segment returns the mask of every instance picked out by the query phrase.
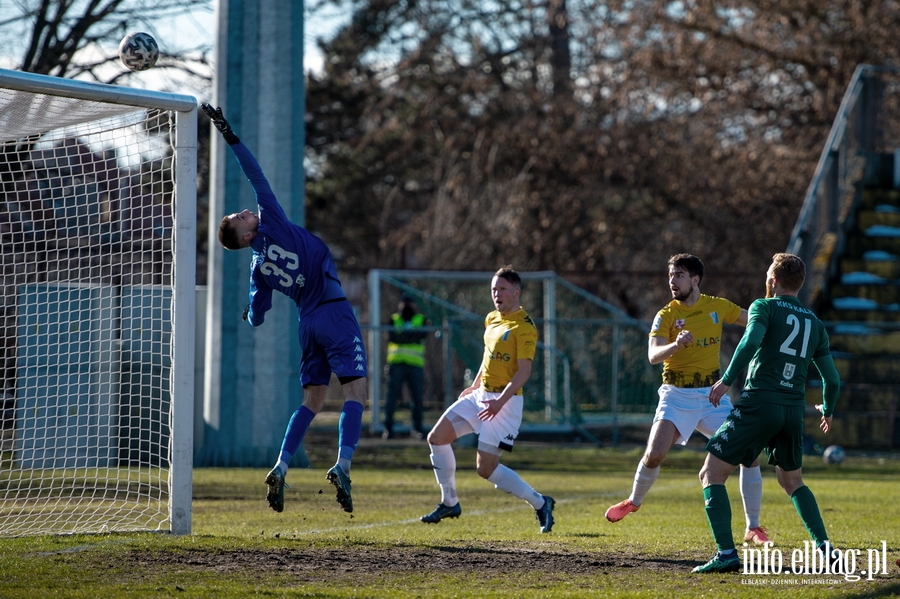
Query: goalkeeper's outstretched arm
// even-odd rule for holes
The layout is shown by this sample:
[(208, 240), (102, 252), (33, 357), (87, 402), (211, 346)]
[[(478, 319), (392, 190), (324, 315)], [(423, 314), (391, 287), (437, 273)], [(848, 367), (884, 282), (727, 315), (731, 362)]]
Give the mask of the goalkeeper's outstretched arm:
[(260, 219), (265, 211), (268, 218), (284, 222), (288, 220), (259, 164), (248, 148), (239, 139), (224, 116), (220, 107), (212, 107), (209, 103), (204, 103), (200, 106), (208, 116), (230, 146), (236, 157), (241, 168), (254, 190), (260, 210)]

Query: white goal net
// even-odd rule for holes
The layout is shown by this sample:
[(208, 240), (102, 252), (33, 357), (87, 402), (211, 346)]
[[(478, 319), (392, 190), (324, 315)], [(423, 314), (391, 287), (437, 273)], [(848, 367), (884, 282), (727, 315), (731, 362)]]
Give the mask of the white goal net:
[(190, 476), (192, 453), (196, 157), (196, 99), (0, 70), (0, 402), (0, 536), (151, 530), (190, 533)]

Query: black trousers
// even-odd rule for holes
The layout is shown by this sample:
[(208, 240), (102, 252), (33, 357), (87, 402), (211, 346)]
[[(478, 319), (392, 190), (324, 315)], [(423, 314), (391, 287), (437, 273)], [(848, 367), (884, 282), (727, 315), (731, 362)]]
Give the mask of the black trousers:
[(423, 432), (423, 404), (424, 372), (422, 368), (406, 364), (389, 364), (387, 392), (385, 403), (385, 427), (388, 432), (392, 432), (394, 421), (394, 413), (401, 397), (403, 385), (406, 385), (411, 399), (412, 427), (414, 431)]

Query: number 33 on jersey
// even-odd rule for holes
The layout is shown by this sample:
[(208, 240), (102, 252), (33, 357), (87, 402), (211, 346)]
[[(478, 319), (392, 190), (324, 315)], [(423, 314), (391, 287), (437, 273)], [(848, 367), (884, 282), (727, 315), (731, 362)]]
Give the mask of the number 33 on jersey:
[[(281, 287), (283, 292), (294, 285), (302, 287), (305, 283), (305, 279), (302, 273), (296, 272), (299, 267), (299, 256), (295, 253), (286, 250), (275, 244), (271, 244), (266, 251), (266, 259), (259, 267), (259, 272), (268, 278), (273, 288)], [(256, 261), (262, 259), (262, 254), (255, 254)]]

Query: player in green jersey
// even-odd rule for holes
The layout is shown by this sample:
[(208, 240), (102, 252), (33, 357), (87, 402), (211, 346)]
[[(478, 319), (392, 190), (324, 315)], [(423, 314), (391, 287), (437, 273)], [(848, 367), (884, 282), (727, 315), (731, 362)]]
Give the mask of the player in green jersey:
[(825, 325), (796, 297), (805, 279), (806, 265), (795, 255), (780, 253), (775, 255), (766, 275), (766, 298), (757, 300), (750, 306), (748, 323), (743, 337), (725, 374), (711, 388), (709, 400), (715, 406), (743, 369), (749, 365), (747, 378), (740, 399), (724, 423), (707, 444), (708, 454), (700, 475), (708, 518), (719, 552), (707, 563), (694, 569), (697, 573), (738, 571), (741, 567), (731, 531), (731, 510), (725, 483), (731, 472), (740, 464), (748, 465), (764, 451), (775, 468), (778, 482), (790, 497), (804, 525), (820, 550), (831, 560), (827, 534), (814, 495), (802, 480), (802, 448), (806, 399), (806, 380), (810, 363), (816, 365), (823, 382), (823, 403), (815, 407), (822, 413), (820, 427), (825, 433), (829, 432), (841, 382), (831, 355)]

